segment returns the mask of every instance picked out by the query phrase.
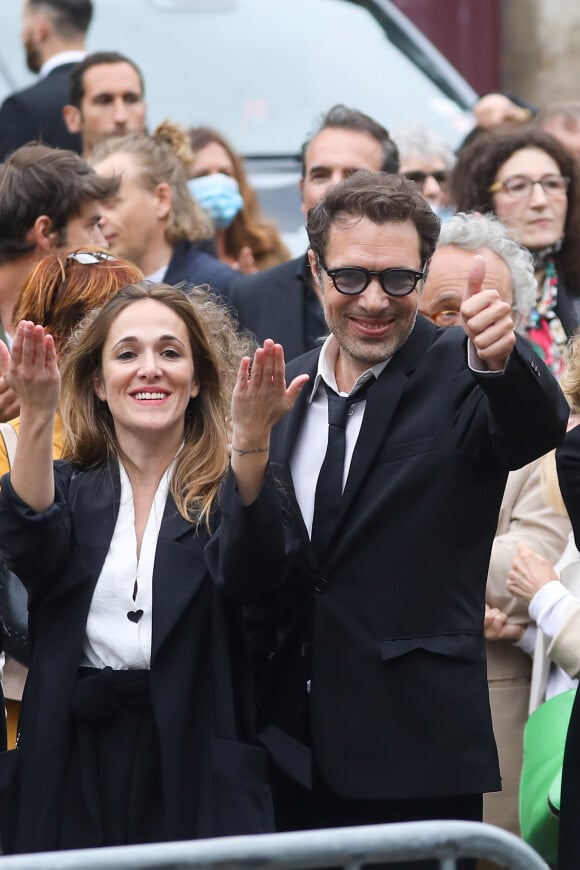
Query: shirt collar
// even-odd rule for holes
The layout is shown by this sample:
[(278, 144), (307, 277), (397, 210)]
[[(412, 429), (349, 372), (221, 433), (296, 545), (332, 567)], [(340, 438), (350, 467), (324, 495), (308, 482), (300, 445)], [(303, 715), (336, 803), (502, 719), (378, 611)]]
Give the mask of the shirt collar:
[(361, 385), (372, 378), (377, 379), (391, 359), (389, 358), (369, 368), (358, 377), (349, 394), (340, 392), (336, 383), (335, 368), (340, 346), (332, 333), (325, 341), (320, 351), (317, 372), (308, 402), (312, 402), (322, 380), (334, 391), (340, 395), (350, 395), (359, 389)]
[(46, 77), (54, 69), (65, 64), (78, 63), (86, 57), (86, 51), (80, 50), (69, 50), (60, 52), (50, 57), (41, 67), (39, 71), (39, 76), (42, 78)]
[(163, 282), (166, 273), (168, 268), (168, 263), (159, 269), (147, 276), (146, 275), (146, 280), (155, 283), (159, 283)]

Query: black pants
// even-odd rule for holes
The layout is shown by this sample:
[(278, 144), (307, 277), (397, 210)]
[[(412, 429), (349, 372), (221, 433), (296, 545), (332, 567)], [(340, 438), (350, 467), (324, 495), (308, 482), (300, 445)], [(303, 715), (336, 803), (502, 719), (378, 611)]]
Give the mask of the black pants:
[(101, 670), (81, 667), (73, 705), (74, 724), (64, 797), (59, 844), (61, 849), (119, 845), (163, 841), (167, 839), (161, 790), (160, 744), (152, 713), (149, 689), (149, 671), (115, 671), (108, 668)]
[[(275, 795), (276, 825), (277, 831), (287, 831), (342, 827), (411, 821), (446, 820), (482, 821), (483, 803), (481, 794), (406, 800), (359, 800), (338, 797), (329, 789), (319, 772), (315, 770), (313, 774), (313, 784), (312, 791), (300, 788), (300, 793), (290, 800), (277, 800)], [(372, 865), (373, 870), (383, 866), (387, 870), (438, 870), (439, 860), (431, 860), (381, 865)], [(462, 859), (457, 862), (458, 870), (472, 870), (475, 866), (475, 859)]]

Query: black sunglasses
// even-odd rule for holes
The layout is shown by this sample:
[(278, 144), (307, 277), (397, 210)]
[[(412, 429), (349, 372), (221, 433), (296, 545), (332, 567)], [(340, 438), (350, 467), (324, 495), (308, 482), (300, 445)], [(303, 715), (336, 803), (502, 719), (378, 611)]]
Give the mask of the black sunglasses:
[(418, 170), (414, 171), (410, 171), (403, 173), (405, 177), (414, 182), (423, 189), (427, 178), (432, 177), (441, 187), (445, 187), (448, 181), (449, 175), (446, 170), (436, 170), (432, 172), (426, 172)]
[(343, 267), (332, 269), (328, 269), (321, 263), (323, 269), (330, 277), (337, 291), (346, 295), (357, 295), (362, 293), (369, 285), (373, 277), (378, 277), (383, 291), (388, 295), (394, 297), (403, 297), (409, 295), (415, 288), (418, 282), (424, 278), (426, 273), (404, 268), (390, 268), (378, 271), (374, 270), (368, 270), (362, 267)]

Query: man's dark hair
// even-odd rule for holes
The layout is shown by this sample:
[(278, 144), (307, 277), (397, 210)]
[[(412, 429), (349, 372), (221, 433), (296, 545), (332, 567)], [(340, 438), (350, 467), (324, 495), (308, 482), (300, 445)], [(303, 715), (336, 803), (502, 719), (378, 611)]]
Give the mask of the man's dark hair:
[(68, 150), (53, 148), (37, 143), (31, 143), (18, 148), (0, 166), (0, 262), (6, 262), (16, 259), (34, 249), (34, 245), (26, 238), (38, 217), (45, 215), (51, 219), (51, 228), (57, 235), (59, 243), (64, 238), (68, 222), (79, 214), (86, 201), (101, 201), (112, 197), (117, 193), (120, 181), (118, 177), (102, 178), (77, 154)]
[(420, 253), (422, 264), (428, 263), (435, 249), (440, 229), (440, 221), (420, 192), (416, 184), (402, 176), (386, 173), (374, 173), (361, 169), (347, 179), (330, 188), (324, 199), (311, 208), (307, 217), (307, 228), (310, 244), (318, 262), (324, 264), (329, 231), (332, 226), (348, 225), (352, 219), (367, 218), (374, 223), (380, 225), (392, 222), (410, 222), (414, 224), (420, 239)]
[(136, 63), (125, 56), (117, 52), (101, 52), (95, 52), (88, 55), (80, 62), (74, 66), (71, 75), (71, 80), (70, 103), (80, 110), (83, 96), (84, 96), (84, 74), (92, 67), (106, 64), (127, 63), (137, 72), (139, 78), (141, 90), (141, 94), (144, 95), (144, 81), (142, 73)]
[(87, 33), (93, 14), (93, 5), (92, 0), (28, 0), (31, 9), (44, 7), (48, 10), (56, 32), (64, 38), (70, 38)]
[(319, 118), (316, 128), (310, 134), (302, 146), (300, 154), (302, 177), (306, 174), (306, 154), (309, 147), (314, 138), (327, 128), (336, 128), (366, 133), (375, 139), (381, 147), (383, 152), (383, 160), (381, 170), (385, 172), (394, 173), (399, 172), (399, 156), (397, 146), (386, 129), (371, 117), (357, 110), (349, 108), (342, 104), (336, 104)]

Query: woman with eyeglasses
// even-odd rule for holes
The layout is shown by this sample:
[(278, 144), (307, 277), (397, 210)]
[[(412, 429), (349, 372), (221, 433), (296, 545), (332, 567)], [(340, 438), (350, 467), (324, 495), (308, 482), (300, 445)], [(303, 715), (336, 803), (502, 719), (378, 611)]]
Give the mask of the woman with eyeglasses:
[[(267, 470), (270, 429), (293, 404), (307, 376), (299, 377), (286, 389), (282, 347), (269, 340), (251, 358), (243, 356), (234, 380), (225, 368), (227, 341), (208, 320), (219, 323), (218, 303), (163, 284), (142, 282), (125, 286), (76, 331), (64, 356), (61, 379), (53, 337), (31, 321), (20, 321), (11, 353), (0, 343), (0, 369), (21, 398), (20, 440), (10, 475), (3, 478), (0, 499), (0, 547), (29, 590), (32, 659), (22, 706), (18, 748), (0, 758), (0, 822), (3, 852), (38, 851), (154, 842), (269, 831), (273, 824), (266, 759), (253, 740), (252, 698), (241, 616), (243, 603), (270, 588), (282, 571), (287, 555), (275, 483)], [(64, 420), (63, 462), (52, 464), (52, 432), (58, 407)], [(229, 461), (226, 416), (232, 408), (231, 466)]]
[(560, 142), (548, 133), (533, 126), (521, 126), (480, 135), (461, 151), (451, 180), (451, 198), (458, 211), (476, 211), (495, 214), (508, 228), (514, 238), (533, 253), (538, 286), (536, 304), (531, 313), (527, 329), (528, 336), (557, 377), (565, 367), (566, 342), (580, 324), (580, 218), (578, 172), (574, 158)]

